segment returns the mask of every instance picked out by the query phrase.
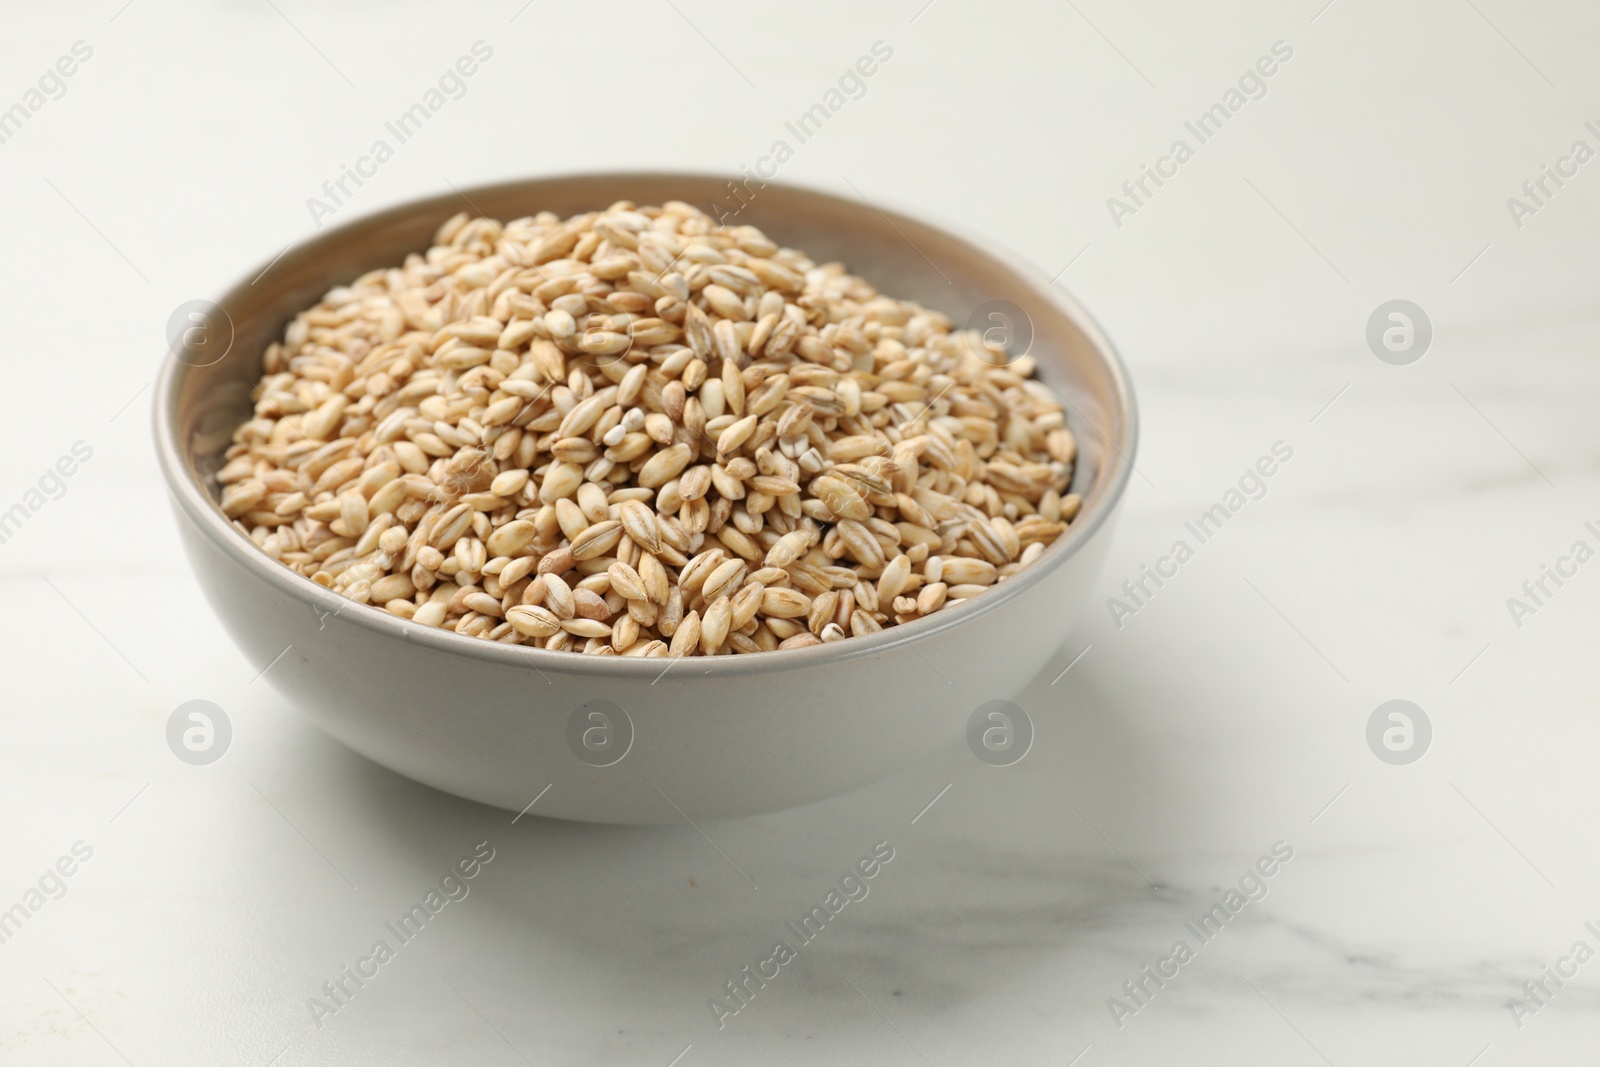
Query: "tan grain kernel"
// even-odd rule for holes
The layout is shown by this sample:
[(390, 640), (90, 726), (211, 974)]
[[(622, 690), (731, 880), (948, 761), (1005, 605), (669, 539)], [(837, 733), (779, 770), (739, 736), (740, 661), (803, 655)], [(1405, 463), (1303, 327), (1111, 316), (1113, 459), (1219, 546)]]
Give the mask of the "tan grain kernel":
[(572, 541), (570, 548), (573, 558), (580, 561), (599, 557), (610, 551), (618, 544), (624, 532), (621, 522), (614, 520), (609, 520), (594, 524)]
[(701, 623), (699, 613), (691, 610), (678, 625), (672, 636), (668, 654), (673, 657), (680, 657), (694, 654), (700, 639)]

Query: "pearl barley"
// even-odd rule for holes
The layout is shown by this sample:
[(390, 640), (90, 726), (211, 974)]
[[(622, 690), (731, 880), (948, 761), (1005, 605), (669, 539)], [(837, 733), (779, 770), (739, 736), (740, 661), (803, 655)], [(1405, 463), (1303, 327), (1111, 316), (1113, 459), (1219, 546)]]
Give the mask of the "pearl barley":
[(721, 226), (683, 202), (648, 208), (626, 202), (565, 220), (547, 212), (505, 224), (458, 214), (438, 230), (433, 248), (330, 291), (268, 348), (251, 418), (237, 429), (218, 478), (225, 513), (267, 553), (319, 585), (414, 621), (494, 641), (595, 654), (686, 656), (768, 651), (846, 640), (941, 611), (1007, 580), (1062, 534), (1078, 511), (1069, 491), (1077, 445), (1054, 396), (1034, 378), (1035, 367), (918, 304), (886, 297), (838, 264), (818, 264), (747, 226)]

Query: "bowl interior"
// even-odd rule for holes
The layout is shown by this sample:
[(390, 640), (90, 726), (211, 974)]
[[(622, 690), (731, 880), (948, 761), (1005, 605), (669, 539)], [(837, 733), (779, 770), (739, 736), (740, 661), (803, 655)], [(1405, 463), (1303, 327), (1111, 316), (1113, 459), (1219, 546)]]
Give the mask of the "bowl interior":
[[(817, 262), (838, 261), (891, 296), (912, 299), (946, 314), (960, 326), (987, 301), (1008, 301), (1027, 316), (1040, 378), (1063, 398), (1080, 451), (1072, 488), (1085, 498), (1080, 519), (1037, 562), (960, 614), (991, 610), (1034, 570), (1047, 570), (1073, 552), (1117, 500), (1129, 476), (1136, 435), (1134, 403), (1124, 369), (1112, 346), (1085, 311), (1031, 268), (964, 238), (876, 203), (773, 182), (738, 185), (720, 176), (648, 173), (613, 173), (542, 178), (491, 185), (404, 204), (330, 230), (291, 250), (251, 280), (244, 280), (216, 300), (232, 322), (232, 342), (225, 356), (205, 367), (186, 364), (169, 355), (156, 394), (156, 432), (161, 456), (181, 507), (212, 533), (317, 595), (324, 591), (272, 563), (222, 517), (213, 476), (235, 429), (250, 412), (249, 392), (259, 377), (263, 352), (298, 312), (369, 270), (399, 264), (408, 253), (424, 251), (441, 222), (463, 209), (505, 221), (547, 210), (566, 217), (626, 200), (642, 204), (679, 200), (699, 206), (729, 224), (753, 224), (780, 244), (802, 250)], [(935, 617), (829, 647), (851, 652), (929, 626), (957, 621)], [(483, 652), (487, 643), (452, 633), (437, 635)], [(796, 655), (787, 651), (730, 658), (745, 659)]]

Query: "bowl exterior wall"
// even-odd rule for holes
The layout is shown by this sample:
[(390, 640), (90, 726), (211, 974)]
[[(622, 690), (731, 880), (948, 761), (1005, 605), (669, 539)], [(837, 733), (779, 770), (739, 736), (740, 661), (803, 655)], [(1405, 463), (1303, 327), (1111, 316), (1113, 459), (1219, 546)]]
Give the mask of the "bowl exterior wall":
[[(657, 660), (663, 673), (644, 678), (608, 679), (463, 659), (407, 639), (408, 626), (385, 632), (355, 623), (350, 616), (375, 610), (351, 602), (346, 610), (326, 613), (266, 582), (197, 527), (180, 509), (177, 519), (190, 560), (210, 603), (232, 637), (269, 682), (320, 728), (355, 751), (398, 773), (450, 793), (518, 812), (549, 786), (530, 813), (580, 821), (642, 824), (730, 817), (779, 810), (843, 794), (910, 765), (960, 737), (973, 710), (989, 700), (1014, 699), (1053, 656), (1088, 597), (1113, 532), (1110, 520), (1066, 563), (1001, 611), (983, 613), (964, 624), (873, 654), (792, 670), (704, 680), (697, 659)], [(623, 708), (632, 726), (632, 745), (617, 763), (600, 769), (580, 760), (568, 742), (569, 720), (580, 706), (599, 699)], [(1026, 708), (1038, 729), (1050, 729), (1043, 708)]]

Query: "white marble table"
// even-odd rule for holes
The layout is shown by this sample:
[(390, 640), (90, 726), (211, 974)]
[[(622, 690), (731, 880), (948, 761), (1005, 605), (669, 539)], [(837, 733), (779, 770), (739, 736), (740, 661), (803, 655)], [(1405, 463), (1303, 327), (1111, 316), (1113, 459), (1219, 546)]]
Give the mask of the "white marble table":
[[(1600, 950), (1597, 746), (1600, 562), (1582, 565), (1517, 625), (1506, 603), (1600, 524), (1595, 228), (1600, 211), (1600, 164), (1561, 164), (1600, 98), (1589, 51), (1600, 13), (1575, 3), (1123, 5), (832, 3), (783, 17), (707, 0), (620, 5), (621, 16), (508, 0), (463, 15), (416, 3), (345, 14), (295, 0), (187, 8), (157, 0), (13, 12), (0, 43), (0, 109), (24, 105), (0, 149), (7, 416), (0, 510), (20, 501), (78, 441), (93, 452), (0, 548), (5, 701), (0, 766), (0, 908), (24, 905), (0, 949), (0, 1062), (24, 1064), (1010, 1064), (1581, 1064), (1600, 1056), (1600, 962), (1572, 960), (1575, 941)], [(167, 315), (312, 233), (311, 198), (480, 39), (493, 57), (338, 210), (351, 216), (425, 192), (532, 172), (627, 166), (729, 169), (752, 164), (879, 39), (894, 55), (783, 166), (782, 177), (880, 197), (957, 222), (1027, 254), (1095, 309), (1134, 367), (1145, 422), (1134, 488), (1100, 596), (1118, 596), (1279, 440), (1294, 454), (1120, 629), (1103, 603), (1063, 630), (1060, 656), (1019, 698), (1038, 728), (1035, 748), (1013, 768), (986, 767), (961, 745), (879, 786), (802, 810), (693, 828), (594, 828), (493, 811), (413, 785), (354, 756), (306, 725), (222, 636), (181, 559), (148, 442), (148, 388)], [(1425, 307), (1435, 336), (1419, 363), (1380, 363), (1363, 339), (1369, 313), (1396, 297)], [(186, 766), (166, 746), (167, 716), (193, 698), (225, 708), (235, 737), (220, 763)], [(1433, 727), (1423, 759), (1393, 766), (1368, 747), (1367, 719), (1391, 698), (1418, 704)], [(880, 840), (894, 859), (809, 943), (785, 930)], [(412, 942), (386, 930), (481, 841), (494, 856)], [(1294, 53), (1203, 145), (1185, 131), (1279, 40)], [(708, 1003), (783, 938), (801, 951), (721, 1026)], [(1196, 151), (1116, 225), (1106, 201), (1184, 136)], [(1276, 846), (1281, 856), (1225, 925), (1203, 940), (1191, 927)], [(1506, 203), (1547, 164), (1577, 171), (1517, 220)], [(342, 977), (382, 938), (398, 948), (362, 986)], [(80, 40), (91, 51), (68, 78), (37, 80)], [(1547, 992), (1515, 1014), (1506, 1003), (1543, 978)]]

